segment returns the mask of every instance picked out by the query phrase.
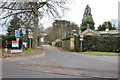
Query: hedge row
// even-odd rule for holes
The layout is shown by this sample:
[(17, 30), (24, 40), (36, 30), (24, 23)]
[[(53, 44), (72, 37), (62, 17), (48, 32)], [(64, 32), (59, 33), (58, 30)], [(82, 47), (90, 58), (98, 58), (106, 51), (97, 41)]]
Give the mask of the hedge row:
[[(83, 51), (94, 51), (109, 52), (120, 52), (120, 47), (118, 46), (120, 42), (120, 37), (107, 37), (93, 36), (86, 36), (84, 37), (83, 46)], [(75, 40), (75, 46), (76, 44), (75, 49), (76, 51), (80, 51), (80, 42), (79, 37), (76, 37)]]
[(62, 41), (69, 40), (70, 40), (71, 36), (70, 36), (63, 38)]

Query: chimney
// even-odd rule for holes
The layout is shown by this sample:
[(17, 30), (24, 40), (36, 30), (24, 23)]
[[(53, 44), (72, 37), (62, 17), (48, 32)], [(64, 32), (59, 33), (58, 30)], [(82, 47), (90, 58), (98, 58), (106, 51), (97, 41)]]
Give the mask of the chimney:
[(107, 21), (106, 26), (106, 27), (105, 31), (109, 31), (109, 25)]
[(87, 25), (87, 29), (90, 29), (90, 25), (88, 23)]

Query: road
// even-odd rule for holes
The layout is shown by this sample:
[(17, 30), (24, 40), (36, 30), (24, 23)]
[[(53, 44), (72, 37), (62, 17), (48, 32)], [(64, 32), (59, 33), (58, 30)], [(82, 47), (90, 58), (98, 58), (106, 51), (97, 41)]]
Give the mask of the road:
[(23, 57), (9, 58), (3, 59), (2, 66), (3, 64), (2, 73), (2, 77), (5, 78), (81, 78), (85, 77), (92, 78), (90, 77), (108, 78), (118, 78), (118, 57), (116, 56), (98, 56), (92, 55), (78, 54), (67, 52), (64, 51), (55, 47), (54, 47), (47, 45), (43, 45), (43, 47), (45, 51), (41, 54), (33, 55), (35, 56)]

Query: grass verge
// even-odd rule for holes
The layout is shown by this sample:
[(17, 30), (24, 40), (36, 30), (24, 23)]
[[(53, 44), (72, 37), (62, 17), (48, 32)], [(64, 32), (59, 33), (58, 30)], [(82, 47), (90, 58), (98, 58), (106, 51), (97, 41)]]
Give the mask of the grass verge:
[(119, 56), (120, 54), (120, 53), (110, 52), (94, 52), (90, 51), (84, 52), (78, 52), (68, 51), (70, 52), (80, 54), (87, 54), (91, 55), (104, 56)]
[[(22, 53), (10, 53), (11, 49), (9, 49), (9, 50), (6, 54), (3, 50), (2, 52), (2, 56), (3, 58), (10, 57), (17, 57), (28, 56), (42, 53), (43, 51), (43, 49), (42, 48), (38, 48), (36, 49), (32, 49), (22, 50)], [(13, 50), (13, 49), (12, 48), (12, 50)]]

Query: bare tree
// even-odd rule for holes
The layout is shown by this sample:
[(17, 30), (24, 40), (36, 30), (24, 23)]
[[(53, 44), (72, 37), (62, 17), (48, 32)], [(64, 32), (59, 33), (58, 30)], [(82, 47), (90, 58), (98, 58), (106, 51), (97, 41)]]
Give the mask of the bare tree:
[[(50, 44), (52, 42), (53, 42), (57, 39), (61, 39), (65, 37), (70, 37), (72, 35), (77, 34), (78, 36), (79, 32), (79, 28), (78, 25), (72, 22), (65, 20), (55, 20), (52, 25), (52, 27), (47, 28), (46, 31), (47, 34), (45, 38), (47, 42), (48, 40)], [(74, 30), (74, 31), (73, 32), (73, 30)]]
[(118, 20), (117, 19), (113, 19), (110, 21), (112, 24), (112, 26), (118, 28)]
[(31, 26), (28, 24), (33, 24), (33, 29), (32, 27), (33, 33), (33, 43), (32, 45), (34, 50), (37, 46), (38, 28), (39, 16), (45, 16), (43, 15), (47, 14), (52, 17), (55, 18), (60, 17), (60, 14), (58, 13), (63, 12), (68, 8), (65, 8), (65, 4), (68, 2), (65, 0), (36, 0), (36, 2), (26, 2), (22, 1), (24, 2), (19, 1), (17, 2), (18, 1), (8, 2), (9, 1), (5, 2), (1, 2), (0, 9), (0, 11), (1, 15), (0, 13), (1, 18), (0, 16), (1, 19), (5, 19), (4, 25), (10, 17), (14, 15), (18, 15), (21, 19), (21, 21), (24, 25), (28, 27), (29, 26)]

